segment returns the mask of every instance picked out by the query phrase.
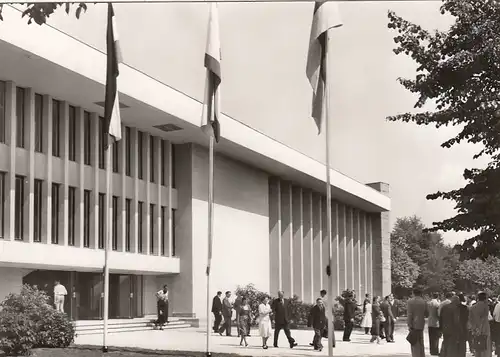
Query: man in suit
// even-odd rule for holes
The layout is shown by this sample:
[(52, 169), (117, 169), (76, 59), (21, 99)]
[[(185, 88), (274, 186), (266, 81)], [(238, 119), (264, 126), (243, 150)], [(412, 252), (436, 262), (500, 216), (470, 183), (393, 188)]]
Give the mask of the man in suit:
[(226, 291), (225, 296), (222, 303), (222, 314), (224, 318), (224, 320), (223, 324), (219, 330), (219, 335), (220, 333), (221, 337), (223, 332), (226, 331), (226, 336), (231, 336), (231, 323), (233, 306), (229, 299), (230, 299), (231, 295), (231, 291)]
[(214, 315), (214, 322), (213, 331), (217, 333), (219, 331), (219, 327), (222, 320), (222, 300), (221, 302), (222, 292), (218, 291), (216, 296), (214, 296), (212, 304), (212, 309), (211, 311)]
[[(239, 324), (239, 311), (241, 306), (242, 300), (242, 296), (238, 295), (237, 295), (233, 305), (233, 307), (236, 312), (236, 320)], [(241, 329), (237, 328), (237, 336), (240, 337), (240, 330)]]
[(357, 309), (357, 304), (352, 293), (348, 295), (348, 296), (344, 303), (344, 322), (345, 324), (343, 337), (343, 341), (350, 342), (350, 338), (354, 325), (355, 313)]
[(389, 296), (389, 303), (391, 307), (393, 318), (392, 324), (391, 327), (391, 334), (390, 338), (392, 342), (394, 342), (394, 338), (395, 324), (399, 317), (399, 309), (397, 301), (395, 299), (393, 294), (391, 293)]
[(278, 347), (278, 339), (281, 329), (283, 329), (288, 340), (291, 349), (292, 348), (298, 345), (297, 344), (291, 335), (289, 327), (290, 318), (289, 317), (289, 300), (284, 299), (284, 295), (283, 291), (278, 291), (278, 297), (273, 302), (272, 306), (272, 310), (274, 315), (275, 324), (274, 339), (274, 347)]
[(387, 343), (391, 343), (395, 342), (391, 339), (391, 335), (393, 335), (392, 329), (394, 328), (395, 319), (393, 315), (391, 306), (389, 300), (389, 296), (386, 296), (383, 302), (380, 304), (380, 308), (385, 318), (385, 322), (383, 322), (383, 326), (385, 333)]
[(314, 350), (322, 351), (323, 347), (321, 342), (324, 332), (327, 327), (327, 318), (325, 312), (325, 308), (324, 303), (322, 298), (318, 298), (316, 301), (316, 305), (312, 307), (309, 315), (308, 322), (308, 327), (312, 327), (314, 330), (314, 337), (313, 344)]
[(413, 343), (411, 346), (411, 353), (412, 357), (425, 357), (425, 353), (423, 336), (423, 332), (425, 325), (425, 318), (428, 312), (427, 305), (425, 301), (422, 297), (422, 291), (419, 289), (414, 289), (413, 293), (414, 297), (408, 301), (407, 308), (407, 322), (410, 333), (413, 337)]
[(433, 293), (432, 299), (428, 304), (428, 329), (430, 349), (430, 356), (439, 356), (439, 341), (441, 333), (440, 330), (439, 316), (438, 312), (440, 304), (439, 297), (439, 293)]

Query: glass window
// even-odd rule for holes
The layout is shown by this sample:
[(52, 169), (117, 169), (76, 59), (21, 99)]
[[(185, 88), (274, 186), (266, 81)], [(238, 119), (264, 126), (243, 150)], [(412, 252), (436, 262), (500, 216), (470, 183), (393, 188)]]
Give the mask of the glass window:
[(105, 155), (104, 146), (106, 138), (105, 137), (105, 121), (103, 117), (99, 117), (99, 144), (100, 142), (99, 149), (99, 168), (101, 169), (105, 169)]
[(4, 172), (0, 172), (0, 238), (4, 238), (4, 233), (5, 213), (5, 185), (6, 173)]
[(69, 106), (69, 144), (68, 149), (69, 147), (69, 160), (74, 161), (76, 161), (76, 108), (72, 106)]
[(5, 133), (6, 117), (6, 84), (4, 81), (0, 81), (0, 142), (5, 143), (5, 139), (6, 135)]
[(23, 240), (24, 236), (23, 232), (24, 224), (24, 188), (25, 178), (22, 176), (16, 176), (15, 181), (15, 236), (15, 240)]
[(34, 238), (34, 242), (42, 242), (42, 212), (43, 208), (42, 203), (42, 189), (43, 181), (36, 179), (34, 181)]
[(25, 92), (24, 88), (17, 87), (16, 92), (16, 146), (22, 148), (26, 147), (25, 146)]
[(138, 164), (138, 177), (139, 179), (143, 179), (143, 133), (139, 131), (138, 132), (138, 158), (137, 156)]
[(99, 200), (98, 204), (99, 208), (99, 223), (98, 230), (99, 228), (98, 235), (98, 248), (100, 249), (104, 249), (105, 243), (105, 207), (106, 207), (105, 200), (105, 194), (103, 193), (99, 193)]
[(141, 253), (143, 252), (143, 202), (138, 202), (138, 252)]
[(91, 156), (92, 152), (91, 145), (91, 117), (90, 113), (85, 111), (84, 114), (84, 164), (90, 166), (91, 164)]
[(150, 222), (150, 254), (154, 254), (155, 248), (155, 236), (154, 232), (155, 224), (155, 206), (154, 204), (150, 204), (150, 210), (149, 214)]
[(170, 227), (172, 230), (171, 236), (172, 242), (172, 249), (171, 256), (176, 256), (176, 245), (175, 226), (175, 215), (176, 211), (177, 210), (173, 209), (171, 211), (172, 216), (171, 219), (172, 220), (171, 227)]
[(75, 246), (75, 231), (76, 223), (75, 225), (76, 215), (76, 187), (69, 187), (68, 196), (68, 246)]
[(52, 102), (52, 155), (56, 157), (60, 157), (60, 141), (61, 134), (60, 111), (60, 102), (54, 99)]
[(112, 211), (113, 215), (112, 219), (113, 229), (112, 234), (113, 232), (112, 239), (112, 250), (118, 250), (118, 197), (114, 196), (112, 198)]
[(43, 97), (39, 94), (35, 94), (35, 114), (34, 118), (35, 122), (35, 151), (42, 153), (43, 151)]
[(90, 205), (91, 191), (87, 190), (84, 190), (84, 225), (83, 229), (84, 229), (83, 245), (86, 249), (90, 247), (90, 216), (91, 212), (90, 209)]
[(131, 140), (131, 129), (130, 127), (126, 127), (125, 135), (126, 153), (125, 152), (126, 158), (126, 174), (127, 176), (131, 176), (131, 149), (132, 145)]
[(125, 247), (125, 251), (130, 252), (131, 248), (131, 199), (126, 199), (125, 205), (126, 204), (125, 208), (126, 212), (125, 211), (126, 217), (126, 229), (125, 233), (126, 235), (125, 240), (126, 238)]
[(59, 208), (60, 202), (60, 184), (56, 183), (52, 183), (52, 213), (51, 236), (51, 240), (52, 244), (59, 244), (59, 218), (60, 206)]
[(166, 223), (167, 223), (166, 211), (166, 207), (162, 205), (161, 210), (161, 255), (164, 256), (165, 252), (166, 240), (168, 232)]
[(155, 181), (155, 164), (156, 166), (155, 159), (155, 138), (152, 136), (150, 136), (150, 182), (154, 183)]

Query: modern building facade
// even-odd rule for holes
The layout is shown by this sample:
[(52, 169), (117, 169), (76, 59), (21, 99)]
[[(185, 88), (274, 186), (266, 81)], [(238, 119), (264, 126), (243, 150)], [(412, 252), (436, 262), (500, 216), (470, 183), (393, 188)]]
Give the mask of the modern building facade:
[[(104, 245), (107, 228), (111, 224), (110, 285), (110, 318), (145, 316), (156, 312), (155, 292), (165, 283), (170, 287), (172, 313), (183, 316), (204, 318), (206, 310), (205, 274), (207, 251), (207, 185), (208, 165), (207, 139), (200, 129), (201, 103), (126, 65), (122, 65), (119, 82), (124, 138), (112, 149), (110, 163), (102, 147), (105, 54), (49, 26), (29, 28), (27, 37), (25, 21), (11, 8), (4, 8), (4, 16), (10, 19), (0, 24), (0, 297), (16, 291), (26, 282), (51, 291), (55, 279), (60, 280), (68, 289), (66, 309), (74, 319), (102, 319)], [(312, 303), (319, 290), (328, 286), (326, 272), (329, 254), (326, 233), (326, 204), (332, 204), (334, 295), (349, 287), (360, 293), (386, 294), (390, 291), (389, 186), (383, 183), (363, 184), (332, 170), (332, 202), (325, 202), (325, 166), (227, 116), (221, 119), (222, 141), (216, 147), (215, 176), (215, 235), (212, 274), (212, 294), (252, 283), (259, 289), (275, 293), (278, 289)], [(106, 169), (112, 172), (111, 191), (106, 188)], [(109, 195), (111, 204), (108, 218), (105, 207)]]

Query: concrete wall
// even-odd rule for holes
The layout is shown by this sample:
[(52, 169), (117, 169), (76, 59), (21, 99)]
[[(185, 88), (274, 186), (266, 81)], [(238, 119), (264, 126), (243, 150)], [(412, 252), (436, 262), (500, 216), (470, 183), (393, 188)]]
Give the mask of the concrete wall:
[[(214, 236), (211, 276), (211, 296), (218, 291), (235, 290), (238, 285), (254, 284), (260, 290), (269, 291), (270, 285), (269, 250), (268, 246), (269, 228), (268, 177), (265, 173), (223, 157), (216, 155), (214, 177), (215, 181)], [(176, 159), (182, 167), (177, 167), (177, 173), (186, 175), (176, 181), (179, 194), (178, 201), (178, 217), (176, 217), (176, 233), (179, 255), (181, 259), (181, 274), (174, 279), (173, 311), (179, 313), (195, 313), (197, 317), (204, 318), (206, 311), (206, 283), (208, 208), (208, 153), (206, 149), (195, 145), (185, 145), (176, 149)], [(187, 171), (192, 168), (191, 174)]]

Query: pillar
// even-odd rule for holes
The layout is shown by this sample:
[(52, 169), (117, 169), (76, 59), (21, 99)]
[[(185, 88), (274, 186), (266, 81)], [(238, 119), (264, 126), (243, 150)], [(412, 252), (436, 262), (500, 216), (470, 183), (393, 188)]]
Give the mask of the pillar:
[(303, 232), (304, 236), (303, 243), (303, 280), (304, 290), (303, 301), (313, 303), (315, 296), (314, 271), (313, 223), (314, 218), (313, 211), (313, 195), (312, 191), (303, 191)]
[(293, 253), (293, 288), (292, 295), (297, 295), (300, 299), (304, 299), (304, 286), (303, 282), (304, 276), (304, 270), (303, 239), (304, 235), (303, 218), (303, 191), (301, 187), (292, 187), (292, 213), (293, 245), (292, 249)]
[(269, 179), (269, 230), (270, 238), (269, 236), (270, 264), (270, 285), (271, 293), (275, 294), (282, 289), (281, 252), (281, 194), (280, 190), (281, 184), (279, 179), (273, 177)]
[(313, 274), (314, 278), (313, 285), (314, 289), (313, 294), (314, 296), (318, 296), (320, 290), (324, 289), (323, 283), (323, 279), (322, 246), (322, 238), (323, 234), (322, 223), (322, 217), (323, 213), (321, 203), (321, 196), (318, 194), (312, 194), (313, 216), (313, 223), (312, 227), (313, 241)]
[(347, 280), (346, 257), (346, 205), (339, 203), (338, 208), (338, 216), (339, 248), (339, 286), (340, 292), (344, 291), (347, 287)]
[(293, 247), (292, 243), (293, 239), (292, 203), (292, 184), (287, 182), (281, 182), (281, 194), (282, 192), (281, 201), (281, 258), (282, 280), (282, 289), (285, 295), (290, 297), (293, 296)]

